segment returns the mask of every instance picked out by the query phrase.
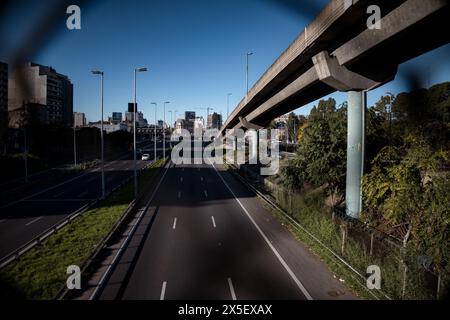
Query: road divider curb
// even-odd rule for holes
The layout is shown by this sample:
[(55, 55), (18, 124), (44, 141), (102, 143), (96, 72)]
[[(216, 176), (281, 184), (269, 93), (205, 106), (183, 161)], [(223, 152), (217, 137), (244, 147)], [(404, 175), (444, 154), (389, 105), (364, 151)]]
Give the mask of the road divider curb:
[[(163, 166), (160, 167), (161, 171), (164, 167), (165, 168), (164, 172), (147, 203), (141, 208), (137, 212), (136, 222), (135, 223), (125, 239), (121, 244), (120, 247), (114, 256), (112, 262), (108, 266), (108, 267), (105, 271), (101, 276), (100, 280), (95, 287), (93, 292), (89, 296), (89, 300), (93, 300), (97, 299), (99, 295), (103, 290), (113, 270), (114, 270), (124, 251), (133, 236), (145, 213), (148, 209), (157, 191), (167, 172), (170, 167), (170, 158), (166, 158), (166, 161)], [(134, 202), (132, 206), (128, 212), (129, 217), (133, 211), (139, 209), (135, 206), (140, 202), (138, 201), (142, 199), (143, 195), (141, 195), (138, 200)], [(125, 221), (125, 217), (113, 232), (111, 232), (109, 239), (111, 239), (113, 234), (117, 232), (120, 224), (121, 224)], [(94, 257), (90, 260), (91, 264), (95, 259)], [(95, 254), (98, 256), (101, 250), (100, 250)]]

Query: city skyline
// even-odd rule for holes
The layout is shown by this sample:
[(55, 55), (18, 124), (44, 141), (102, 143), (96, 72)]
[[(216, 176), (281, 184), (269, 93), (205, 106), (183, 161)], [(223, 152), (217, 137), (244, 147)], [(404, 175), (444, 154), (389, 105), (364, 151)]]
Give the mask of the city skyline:
[[(115, 300), (172, 300), (176, 304), (156, 304), (155, 314), (202, 317), (292, 314), (310, 304), (305, 300), (415, 300), (447, 300), (450, 295), (450, 225), (450, 66), (449, 1), (443, 0), (238, 0), (143, 0), (119, 1), (18, 0), (0, 7), (0, 40), (0, 300)], [(277, 305), (280, 300), (290, 301), (286, 308)], [(316, 301), (312, 307), (321, 312)]]
[[(251, 50), (249, 79), (251, 87), (270, 65), (287, 47), (328, 1), (319, 1), (311, 16), (288, 11), (272, 2), (244, 1), (218, 2), (212, 5), (199, 0), (188, 4), (181, 1), (165, 3), (159, 1), (121, 6), (120, 2), (111, 1), (87, 6), (82, 6), (82, 30), (67, 30), (63, 24), (55, 37), (36, 55), (31, 58), (33, 62), (53, 67), (70, 78), (74, 85), (74, 112), (85, 112), (88, 121), (99, 121), (97, 80), (89, 73), (92, 68), (102, 68), (105, 73), (105, 114), (124, 111), (126, 104), (132, 100), (132, 74), (135, 67), (146, 66), (150, 71), (139, 76), (137, 97), (145, 117), (150, 123), (154, 123), (154, 102), (158, 102), (157, 119), (163, 119), (162, 108), (163, 101), (171, 101), (170, 110), (176, 109), (180, 112), (198, 107), (212, 107), (226, 118), (227, 93), (233, 93), (230, 97), (230, 113), (245, 95), (245, 54)], [(409, 89), (404, 77), (412, 71), (418, 71), (421, 75), (423, 87), (444, 81), (450, 69), (447, 56), (450, 46), (447, 45), (400, 66), (396, 80), (368, 93), (369, 106), (386, 92), (398, 93)], [(31, 17), (38, 17), (40, 11), (37, 7), (35, 13), (11, 15), (2, 23), (16, 27), (17, 31), (9, 34), (11, 38), (20, 33), (21, 27)], [(300, 114), (308, 114), (312, 106), (318, 102), (314, 102), (294, 111)], [(346, 99), (344, 93), (331, 94), (339, 104)], [(8, 56), (7, 50), (0, 50), (0, 60), (4, 61)]]

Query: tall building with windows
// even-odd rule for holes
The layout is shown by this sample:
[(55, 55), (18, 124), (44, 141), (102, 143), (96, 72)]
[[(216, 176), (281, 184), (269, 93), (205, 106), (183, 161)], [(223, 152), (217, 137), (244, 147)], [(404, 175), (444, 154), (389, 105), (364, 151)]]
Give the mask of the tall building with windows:
[(122, 122), (122, 113), (120, 112), (113, 112), (112, 115), (112, 119), (111, 117), (112, 122), (117, 123)]
[(0, 62), (0, 112), (7, 112), (8, 108), (8, 66), (6, 63)]
[(30, 62), (29, 63), (21, 65), (14, 70), (9, 78), (8, 99), (8, 110), (13, 111), (26, 106), (39, 109), (37, 113), (42, 124), (62, 124), (68, 126), (72, 126), (73, 109), (73, 85), (68, 77), (57, 72), (51, 67), (41, 65)]
[[(134, 102), (130, 102), (129, 104), (128, 102), (128, 107), (127, 111), (130, 112), (134, 112)], [(136, 113), (138, 110), (138, 105), (136, 102)]]
[(132, 123), (133, 121), (134, 113), (132, 112), (126, 112), (125, 115), (125, 121), (129, 123)]
[(185, 129), (192, 133), (193, 133), (194, 127), (195, 117), (196, 119), (195, 112), (193, 111), (186, 111), (185, 114)]
[(195, 121), (194, 122), (194, 131), (201, 132), (199, 133), (203, 132), (204, 128), (204, 118), (202, 117), (196, 117)]
[(8, 126), (8, 64), (0, 62), (0, 148), (3, 149), (6, 145), (6, 134)]
[(75, 112), (73, 113), (74, 121), (74, 127), (82, 127), (86, 126), (86, 118), (84, 113), (79, 112)]
[(220, 129), (222, 126), (222, 115), (215, 112), (213, 113), (208, 115), (207, 124), (207, 129)]

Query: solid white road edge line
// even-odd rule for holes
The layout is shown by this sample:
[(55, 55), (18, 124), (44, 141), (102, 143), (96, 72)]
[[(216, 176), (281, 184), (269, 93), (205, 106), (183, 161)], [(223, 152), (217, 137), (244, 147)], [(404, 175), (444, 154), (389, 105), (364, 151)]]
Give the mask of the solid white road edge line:
[(44, 217), (42, 216), (39, 217), (27, 223), (26, 226), (28, 226), (42, 219)]
[(270, 241), (261, 229), (241, 202), (236, 196), (212, 162), (208, 159), (211, 164), (222, 181), (227, 188), (241, 207), (260, 234), (271, 249), (280, 262), (296, 284), (308, 300), (313, 300), (312, 296), (309, 293), (293, 272)]
[(162, 285), (161, 293), (160, 296), (160, 300), (164, 300), (165, 294), (167, 283), (165, 280)]
[(114, 257), (112, 261), (103, 275), (95, 288), (92, 294), (90, 295), (89, 300), (93, 300), (96, 296), (98, 291), (107, 277), (109, 273), (112, 269), (121, 253), (125, 248), (128, 244), (129, 241), (134, 234), (135, 231), (145, 213), (148, 209), (156, 194), (170, 167), (170, 161), (165, 170), (163, 175), (159, 181), (144, 209), (141, 212), (137, 218), (137, 220), (127, 238), (123, 241), (121, 246)]
[(231, 278), (227, 278), (227, 279), (229, 286), (230, 291), (232, 299), (233, 300), (237, 300), (234, 288), (232, 282)]

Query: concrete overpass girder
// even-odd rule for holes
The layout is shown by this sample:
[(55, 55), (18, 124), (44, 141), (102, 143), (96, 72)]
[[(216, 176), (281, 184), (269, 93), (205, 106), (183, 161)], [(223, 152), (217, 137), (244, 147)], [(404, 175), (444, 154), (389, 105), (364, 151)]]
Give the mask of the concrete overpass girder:
[(349, 70), (344, 66), (340, 65), (336, 57), (330, 56), (327, 51), (323, 51), (312, 58), (316, 72), (320, 81), (339, 91), (362, 90), (371, 89), (377, 87), (380, 83)]
[(336, 57), (332, 57), (325, 51), (323, 51), (312, 58), (317, 75), (320, 80), (338, 91), (348, 91), (347, 128), (347, 155), (346, 178), (346, 191), (345, 195), (346, 203), (346, 213), (348, 217), (357, 218), (360, 216), (362, 205), (361, 183), (364, 172), (363, 168), (365, 148), (365, 122), (366, 100), (366, 91), (379, 86), (381, 83), (368, 78), (349, 70), (344, 66), (340, 65)]

